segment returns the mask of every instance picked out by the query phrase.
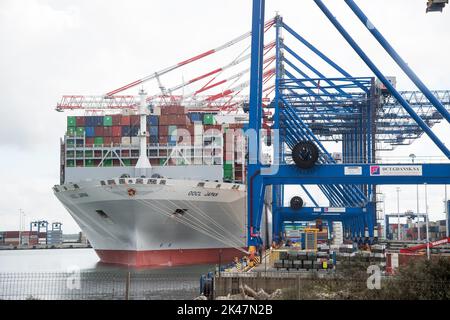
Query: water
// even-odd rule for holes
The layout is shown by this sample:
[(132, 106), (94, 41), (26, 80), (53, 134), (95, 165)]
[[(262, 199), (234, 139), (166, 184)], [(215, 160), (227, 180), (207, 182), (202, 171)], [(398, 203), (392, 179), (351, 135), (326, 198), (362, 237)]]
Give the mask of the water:
[(46, 250), (0, 250), (0, 299), (124, 299), (126, 295), (127, 275), (130, 271), (129, 299), (191, 299), (198, 295), (200, 276), (214, 270), (214, 265), (203, 265), (163, 268), (129, 268), (125, 266), (111, 265), (100, 263), (94, 249), (48, 249)]

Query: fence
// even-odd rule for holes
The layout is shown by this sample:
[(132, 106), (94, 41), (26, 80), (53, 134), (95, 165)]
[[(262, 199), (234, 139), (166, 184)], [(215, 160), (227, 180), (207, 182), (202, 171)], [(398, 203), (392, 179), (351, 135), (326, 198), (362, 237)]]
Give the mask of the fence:
[(0, 273), (0, 300), (24, 300), (28, 299), (49, 300), (122, 300), (126, 299), (135, 300), (170, 299), (174, 300), (183, 299), (192, 299), (199, 295), (199, 274), (151, 274), (143, 272), (103, 272), (93, 271), (91, 272), (17, 273)]
[(263, 272), (259, 273), (238, 273), (216, 276), (214, 280), (214, 298), (231, 295), (233, 299), (241, 299), (242, 288), (246, 285), (256, 291), (263, 289), (268, 295), (281, 288), (282, 294), (281, 299), (297, 300), (324, 299), (346, 300), (351, 299), (361, 300), (370, 299), (441, 299), (446, 300), (450, 299), (450, 280), (444, 278), (436, 279), (419, 277), (415, 279), (408, 279), (389, 276), (380, 276), (378, 285), (364, 274), (346, 275), (340, 275), (336, 273), (321, 274), (308, 272)]

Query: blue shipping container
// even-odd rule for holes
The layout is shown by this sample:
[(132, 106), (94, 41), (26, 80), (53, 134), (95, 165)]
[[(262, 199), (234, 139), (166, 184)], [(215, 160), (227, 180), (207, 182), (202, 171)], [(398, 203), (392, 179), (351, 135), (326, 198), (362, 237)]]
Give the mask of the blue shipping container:
[(158, 126), (159, 122), (159, 120), (158, 116), (151, 115), (147, 117), (147, 123), (151, 126)]
[(201, 113), (189, 113), (188, 115), (190, 119), (192, 122), (197, 121), (203, 122), (203, 114)]
[(134, 126), (130, 127), (130, 134), (133, 138), (133, 136), (138, 136), (139, 130), (139, 126)]
[(91, 127), (95, 126), (95, 117), (93, 116), (86, 116), (85, 119), (85, 126), (88, 127), (88, 126)]
[(95, 131), (94, 127), (85, 127), (85, 133), (86, 137), (95, 137)]
[(122, 136), (125, 137), (129, 137), (131, 134), (131, 127), (129, 126), (122, 126)]
[(95, 122), (94, 126), (103, 126), (103, 116), (95, 116), (94, 118), (94, 122)]
[(149, 132), (150, 136), (158, 136), (158, 127), (156, 126), (150, 126)]
[(159, 140), (158, 141), (158, 136), (150, 136), (149, 138), (149, 142), (153, 144), (153, 143), (156, 144), (157, 144)]

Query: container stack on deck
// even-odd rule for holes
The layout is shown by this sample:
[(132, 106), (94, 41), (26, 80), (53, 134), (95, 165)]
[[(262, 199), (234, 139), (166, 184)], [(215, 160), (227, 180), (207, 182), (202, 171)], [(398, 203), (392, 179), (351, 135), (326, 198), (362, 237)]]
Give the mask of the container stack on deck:
[[(224, 179), (232, 181), (243, 181), (244, 173), (244, 153), (241, 147), (237, 148), (233, 151), (225, 152), (225, 132), (230, 129), (243, 129), (243, 124), (217, 124), (214, 113), (190, 112), (183, 106), (179, 105), (167, 105), (161, 109), (161, 116), (153, 115), (147, 116), (147, 135), (148, 155), (150, 162), (153, 166), (166, 165), (186, 165), (184, 159), (169, 158), (172, 146), (180, 145), (193, 147), (193, 152), (189, 155), (193, 158), (190, 164), (197, 165), (202, 164), (223, 165)], [(140, 116), (133, 114), (114, 114), (101, 116), (67, 116), (67, 130), (64, 149), (66, 153), (60, 158), (66, 167), (91, 167), (132, 166), (136, 165), (139, 154), (139, 142)]]

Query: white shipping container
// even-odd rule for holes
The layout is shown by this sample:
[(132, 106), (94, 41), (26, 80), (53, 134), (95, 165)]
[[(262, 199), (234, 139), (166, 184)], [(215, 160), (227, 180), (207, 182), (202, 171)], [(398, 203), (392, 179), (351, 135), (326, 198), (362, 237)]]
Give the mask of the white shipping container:
[(131, 145), (136, 146), (138, 146), (140, 143), (139, 137), (131, 137)]
[(121, 142), (122, 145), (130, 145), (131, 143), (131, 137), (122, 137)]

